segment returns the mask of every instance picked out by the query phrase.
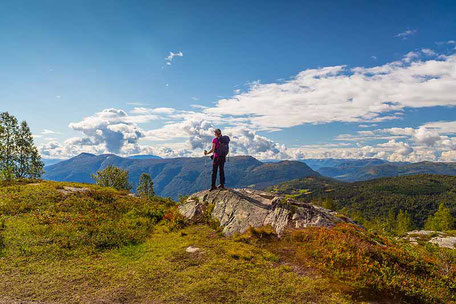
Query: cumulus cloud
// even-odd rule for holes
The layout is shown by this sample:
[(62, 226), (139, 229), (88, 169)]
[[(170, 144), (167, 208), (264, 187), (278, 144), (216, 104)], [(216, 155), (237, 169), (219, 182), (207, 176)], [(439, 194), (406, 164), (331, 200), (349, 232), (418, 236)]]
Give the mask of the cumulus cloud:
[(140, 138), (144, 136), (143, 132), (139, 129), (135, 122), (135, 119), (131, 119), (125, 111), (111, 108), (112, 109), (106, 109), (91, 116), (84, 118), (81, 122), (70, 123), (69, 126), (73, 130), (82, 132), (86, 137), (80, 138), (74, 138), (71, 143), (72, 145), (91, 146), (104, 146), (106, 150), (115, 153), (120, 153), (122, 149), (128, 144), (136, 145)]
[(280, 159), (289, 158), (286, 147), (263, 136), (258, 135), (253, 131), (247, 128), (243, 127), (225, 128), (225, 133), (230, 136), (233, 144), (231, 149), (233, 154), (236, 155), (242, 154), (247, 155), (252, 155), (261, 159)]
[(423, 126), (414, 132), (414, 137), (415, 141), (419, 144), (423, 144), (427, 146), (434, 146), (440, 139), (441, 141), (441, 137), (437, 131), (433, 130), (431, 130)]
[[(192, 105), (192, 111), (163, 107), (149, 108), (138, 106), (128, 113), (119, 109), (107, 109), (68, 125), (74, 130), (80, 132), (84, 136), (67, 139), (63, 144), (52, 141), (43, 145), (41, 150), (44, 156), (58, 155), (73, 156), (80, 152), (130, 154), (153, 154), (168, 157), (201, 155), (201, 150), (209, 148), (215, 126), (219, 127), (232, 138), (232, 155), (250, 154), (262, 159), (296, 159), (314, 157), (355, 158), (377, 157), (390, 160), (412, 161), (425, 160), (450, 160), (456, 145), (456, 121), (429, 122), (417, 128), (392, 128), (361, 130), (351, 134), (340, 134), (330, 143), (297, 147), (287, 147), (264, 136), (264, 131), (276, 131), (305, 124), (321, 124), (333, 122), (357, 122), (360, 128), (374, 127), (384, 121), (402, 118), (404, 108), (420, 108), (436, 106), (455, 106), (454, 84), (456, 80), (456, 55), (441, 57), (425, 49), (406, 54), (402, 60), (370, 68), (338, 66), (304, 70), (290, 80), (263, 84), (258, 81), (252, 82), (246, 91), (235, 91), (231, 98), (222, 98), (212, 107)], [(147, 129), (144, 124), (154, 120), (158, 121), (159, 127)], [(179, 55), (172, 53), (169, 61)]]
[(404, 56), (403, 61), (407, 63), (411, 62), (412, 60), (417, 58), (419, 57), (419, 53), (415, 52), (410, 52), (408, 53)]
[(283, 83), (253, 84), (249, 90), (228, 99), (220, 99), (215, 107), (205, 109), (204, 113), (242, 118), (246, 120), (252, 128), (262, 130), (281, 129), (308, 123), (312, 124), (334, 122), (378, 122), (397, 119), (401, 117), (400, 113), (405, 107), (416, 108), (436, 106), (447, 106), (456, 105), (456, 98), (454, 94), (454, 83), (456, 83), (456, 55), (448, 56), (443, 60), (412, 61), (418, 57), (409, 53), (405, 60), (370, 68), (359, 67), (350, 69), (344, 66), (337, 66), (306, 70), (300, 73), (292, 79)]
[(447, 161), (449, 162), (456, 161), (456, 150), (452, 150), (450, 151), (446, 151), (442, 153), (441, 158), (442, 161)]
[(378, 147), (383, 148), (389, 148), (399, 155), (403, 156), (407, 156), (414, 151), (412, 147), (407, 143), (403, 142), (398, 142), (395, 140), (391, 140), (387, 142), (382, 144), (379, 144)]
[[(216, 127), (213, 122), (203, 119), (190, 119), (178, 123), (168, 124), (161, 128), (144, 132), (146, 135), (145, 139), (152, 140), (164, 141), (172, 139), (182, 139), (182, 144), (180, 148), (183, 150), (187, 149), (186, 156), (192, 156), (201, 155), (201, 151), (210, 148), (210, 144), (214, 136), (213, 132)], [(255, 155), (260, 158), (276, 159), (279, 158), (287, 158), (285, 146), (279, 144), (263, 136), (256, 134), (256, 132), (245, 127), (239, 126), (223, 128), (223, 134), (230, 136), (232, 141), (230, 145), (232, 155)]]

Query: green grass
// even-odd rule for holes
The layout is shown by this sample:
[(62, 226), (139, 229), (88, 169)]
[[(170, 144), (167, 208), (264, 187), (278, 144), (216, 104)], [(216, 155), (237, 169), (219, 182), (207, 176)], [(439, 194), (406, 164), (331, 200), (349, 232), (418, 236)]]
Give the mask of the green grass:
[[(12, 303), (26, 301), (37, 303), (332, 303), (364, 303), (375, 300), (381, 303), (455, 303), (456, 273), (456, 254), (450, 250), (442, 250), (433, 245), (412, 247), (349, 225), (342, 225), (335, 228), (311, 228), (293, 232), (278, 240), (272, 228), (251, 229), (247, 233), (229, 238), (221, 236), (216, 222), (208, 220), (207, 225), (188, 225), (176, 212), (176, 202), (156, 197), (153, 202), (131, 196), (124, 192), (92, 185), (35, 181), (31, 183), (0, 183), (0, 303)], [(84, 192), (63, 193), (64, 187), (88, 188)], [(190, 246), (200, 248), (191, 254), (185, 250)]]
[[(278, 257), (266, 249), (222, 236), (215, 230), (206, 225), (190, 226), (180, 229), (171, 229), (167, 221), (160, 219), (171, 205), (171, 201), (161, 200), (150, 202), (113, 190), (90, 185), (47, 182), (37, 184), (9, 184), (0, 187), (0, 234), (3, 240), (0, 259), (0, 302), (31, 301), (42, 303), (272, 303), (353, 303), (349, 295), (328, 279), (320, 276), (306, 276), (296, 273), (290, 266), (280, 263)], [(86, 187), (91, 190), (81, 193), (61, 194), (63, 186)], [(196, 253), (188, 253), (185, 249), (189, 246), (201, 248)]]
[[(148, 240), (141, 244), (127, 246), (92, 256), (74, 257), (63, 259), (47, 259), (31, 260), (26, 257), (2, 257), (0, 264), (3, 279), (0, 283), (0, 288), (5, 298), (50, 302), (75, 303), (80, 301), (88, 303), (101, 302), (117, 302), (154, 301), (161, 303), (300, 303), (306, 302), (327, 303), (350, 303), (347, 298), (333, 290), (327, 291), (328, 280), (299, 276), (288, 267), (279, 265), (273, 262), (269, 252), (246, 244), (237, 242), (215, 235), (213, 230), (205, 226), (193, 226), (177, 232), (168, 232), (166, 227), (160, 226), (153, 232)], [(188, 253), (184, 249), (191, 245), (200, 248), (200, 252)]]

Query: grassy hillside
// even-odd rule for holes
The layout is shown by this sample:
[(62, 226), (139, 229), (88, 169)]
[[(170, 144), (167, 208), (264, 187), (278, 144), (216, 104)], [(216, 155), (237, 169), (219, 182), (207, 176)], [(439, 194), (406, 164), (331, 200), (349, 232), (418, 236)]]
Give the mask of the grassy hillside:
[(265, 190), (274, 192), (280, 194), (284, 194), (298, 198), (302, 198), (306, 199), (310, 196), (314, 197), (315, 196), (329, 192), (334, 191), (336, 187), (341, 186), (346, 184), (335, 179), (319, 176), (321, 177), (306, 177), (295, 179), (280, 183), (274, 186), (268, 187)]
[(371, 220), (387, 217), (390, 210), (397, 214), (400, 210), (409, 212), (416, 228), (422, 228), (427, 217), (435, 213), (438, 209), (439, 204), (443, 202), (456, 216), (456, 176), (423, 174), (417, 175), (375, 179), (366, 181), (350, 183), (344, 183), (333, 180), (317, 178), (303, 178), (282, 183), (268, 189), (278, 193), (287, 194), (305, 201), (321, 202), (329, 199), (333, 209), (338, 210), (344, 210), (352, 215), (359, 213), (364, 219)]
[[(335, 228), (312, 228), (289, 233), (279, 241), (268, 228), (254, 229), (243, 235), (226, 238), (208, 225), (188, 225), (176, 214), (175, 202), (158, 198), (150, 202), (131, 196), (127, 193), (85, 184), (33, 181), (0, 184), (0, 291), (0, 303), (13, 303), (20, 300), (44, 303), (365, 303), (373, 299), (382, 303), (456, 303), (455, 255), (449, 250), (403, 244), (349, 225), (342, 225)], [(195, 252), (186, 252), (189, 246), (200, 248)]]
[[(311, 301), (317, 303), (349, 303), (349, 296), (336, 291), (325, 278), (312, 278), (294, 273), (289, 266), (281, 265), (276, 262), (277, 257), (265, 249), (222, 237), (214, 230), (206, 226), (193, 226), (180, 230), (175, 228), (178, 221), (167, 221), (161, 219), (175, 203), (160, 199), (150, 202), (129, 196), (125, 193), (92, 185), (50, 182), (23, 183), (1, 184), (0, 189), (0, 278), (0, 302), (8, 303), (16, 299), (49, 303), (121, 303), (140, 302), (169, 303), (294, 303)], [(185, 250), (189, 245), (200, 248), (199, 252), (189, 253)]]

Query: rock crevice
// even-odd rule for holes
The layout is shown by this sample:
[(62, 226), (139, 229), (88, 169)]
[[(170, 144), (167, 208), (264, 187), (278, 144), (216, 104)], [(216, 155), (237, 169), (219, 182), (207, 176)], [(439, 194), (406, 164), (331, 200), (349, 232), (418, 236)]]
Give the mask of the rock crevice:
[(280, 236), (286, 229), (298, 229), (313, 226), (329, 227), (339, 223), (345, 222), (354, 223), (353, 221), (330, 210), (311, 204), (290, 199), (267, 192), (249, 189), (230, 189), (225, 191), (201, 191), (190, 196), (185, 203), (179, 206), (179, 211), (183, 216), (195, 222), (203, 221), (207, 215), (219, 222), (224, 234), (228, 236), (238, 233), (243, 233), (251, 227), (258, 227), (271, 225)]

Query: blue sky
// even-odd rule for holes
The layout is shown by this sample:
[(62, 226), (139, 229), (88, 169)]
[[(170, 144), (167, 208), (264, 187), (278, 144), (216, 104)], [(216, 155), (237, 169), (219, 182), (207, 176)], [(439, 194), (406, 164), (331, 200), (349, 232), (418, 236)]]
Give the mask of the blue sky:
[(265, 159), (278, 158), (345, 157), (355, 158), (376, 157), (392, 160), (418, 161), (423, 160), (456, 161), (456, 91), (455, 78), (456, 2), (450, 1), (249, 1), (15, 1), (0, 2), (0, 111), (7, 111), (30, 123), (43, 158), (66, 158), (82, 152), (129, 154), (156, 154), (166, 157), (198, 155), (210, 139), (212, 127), (222, 127), (233, 139), (233, 154), (249, 154)]

